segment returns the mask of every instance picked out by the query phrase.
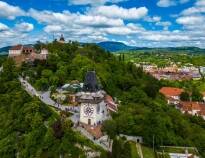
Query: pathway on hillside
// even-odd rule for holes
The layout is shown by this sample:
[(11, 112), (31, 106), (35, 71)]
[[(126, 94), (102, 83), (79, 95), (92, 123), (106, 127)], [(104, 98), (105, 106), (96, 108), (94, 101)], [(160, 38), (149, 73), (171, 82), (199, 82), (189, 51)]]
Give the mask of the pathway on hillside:
[(111, 148), (107, 147), (109, 146), (107, 145), (106, 145), (102, 142), (107, 142), (105, 143), (108, 144), (107, 139), (106, 137), (106, 141), (105, 140), (105, 138), (104, 140), (102, 136), (100, 139), (94, 139), (94, 137), (88, 132), (83, 128), (81, 127), (76, 127), (78, 128), (74, 128), (72, 129), (79, 132), (90, 140), (95, 144), (101, 147), (105, 150), (107, 151), (111, 151)]
[(142, 147), (141, 149), (141, 144), (137, 143), (136, 142), (136, 146), (139, 156), (141, 157), (139, 158), (143, 158)]
[(67, 111), (72, 113), (75, 114), (73, 113), (78, 113), (79, 111), (79, 107), (69, 106), (65, 106), (57, 103), (50, 98), (50, 91), (44, 92), (40, 92), (36, 91), (36, 89), (34, 87), (21, 77), (19, 77), (19, 81), (20, 81), (23, 87), (31, 96), (35, 96), (39, 98), (42, 102), (53, 107), (63, 111)]

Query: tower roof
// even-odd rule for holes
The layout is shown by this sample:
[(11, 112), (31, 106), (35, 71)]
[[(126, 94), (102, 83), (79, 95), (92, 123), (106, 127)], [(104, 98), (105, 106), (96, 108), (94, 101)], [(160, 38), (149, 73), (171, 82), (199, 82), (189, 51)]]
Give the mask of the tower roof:
[(24, 45), (18, 45), (11, 47), (10, 50), (22, 50), (23, 46)]
[(99, 90), (99, 85), (98, 85), (95, 71), (89, 71), (86, 73), (83, 89), (84, 91), (93, 92), (95, 92)]
[(61, 33), (60, 41), (65, 41), (64, 37)]

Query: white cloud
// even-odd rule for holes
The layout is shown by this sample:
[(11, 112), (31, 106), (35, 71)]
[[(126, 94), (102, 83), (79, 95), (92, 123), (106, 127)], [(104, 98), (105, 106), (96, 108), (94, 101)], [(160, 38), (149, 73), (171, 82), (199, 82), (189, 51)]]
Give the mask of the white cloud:
[(171, 25), (171, 22), (167, 21), (160, 21), (162, 20), (160, 16), (156, 16), (150, 17), (151, 16), (147, 16), (143, 19), (148, 22), (155, 23), (156, 26), (162, 26), (164, 30), (168, 30), (170, 25)]
[(17, 23), (15, 26), (16, 29), (21, 32), (29, 32), (33, 30), (34, 28), (33, 24), (25, 22), (21, 22), (23, 23)]
[(205, 18), (202, 16), (186, 16), (184, 17), (179, 17), (177, 20), (176, 19), (177, 23), (185, 25), (199, 25), (204, 24), (204, 22)]
[(176, 5), (176, 2), (173, 0), (159, 0), (157, 4), (159, 7), (168, 7)]
[(161, 17), (160, 16), (156, 16), (150, 17), (151, 16), (146, 16), (144, 19), (145, 21), (150, 22), (157, 22), (161, 21)]
[(108, 3), (117, 3), (125, 1), (128, 1), (126, 0), (69, 0), (68, 3), (72, 5), (90, 5), (97, 6), (102, 5)]
[(184, 10), (185, 11), (182, 11), (181, 15), (191, 15), (196, 14), (194, 15), (198, 14), (202, 14), (205, 13), (205, 1), (203, 0), (197, 0), (194, 6)]
[(1, 47), (11, 45), (20, 43), (25, 36), (25, 34), (23, 33), (17, 32), (19, 31), (14, 31), (13, 29), (9, 28), (8, 29), (1, 32), (0, 30), (0, 41), (5, 41), (1, 43), (0, 44)]
[(8, 30), (10, 28), (8, 26), (2, 23), (0, 23), (0, 32)]
[(179, 4), (183, 4), (188, 2), (191, 0), (159, 0), (157, 3), (158, 6), (161, 7), (167, 7), (174, 6)]
[(203, 0), (197, 0), (195, 4), (191, 7), (184, 10), (180, 13), (178, 19), (177, 17), (176, 22), (184, 26), (184, 28), (195, 31), (203, 31), (205, 28), (205, 15), (204, 17), (205, 9), (205, 1)]
[(12, 19), (12, 20), (16, 18), (14, 17), (20, 16), (24, 16), (25, 14), (25, 12), (23, 10), (16, 6), (9, 5), (8, 3), (1, 1), (0, 2), (0, 17), (5, 18)]
[(59, 25), (47, 25), (44, 29), (44, 31), (49, 33), (50, 32), (58, 32), (62, 31), (62, 27)]
[(204, 7), (202, 6), (198, 7), (192, 7), (187, 9), (182, 12), (182, 15), (189, 15), (198, 14), (205, 13), (205, 5)]
[(163, 26), (164, 31), (165, 30), (169, 30), (168, 29), (171, 24), (171, 22), (167, 21), (164, 22), (160, 21), (155, 24), (158, 26)]
[(34, 9), (30, 9), (29, 12), (30, 16), (37, 20), (38, 22), (52, 25), (55, 24), (55, 25), (60, 24), (58, 25), (64, 24), (68, 25), (68, 26), (76, 24), (81, 25), (101, 27), (112, 26), (120, 26), (124, 24), (123, 20), (114, 18), (108, 18), (103, 16), (95, 15), (87, 15), (76, 13), (71, 13), (67, 11), (60, 13), (49, 11), (39, 11)]
[(177, 42), (175, 41), (189, 40), (189, 37), (185, 36), (177, 35), (170, 35), (156, 34), (148, 34), (150, 35), (146, 35), (139, 37), (142, 39), (144, 39), (152, 41), (173, 41)]
[(92, 8), (89, 12), (89, 14), (100, 15), (105, 16), (109, 18), (113, 18), (130, 19), (139, 19), (147, 15), (148, 11), (149, 10), (145, 7), (135, 8), (131, 8), (127, 9), (122, 7), (120, 7), (116, 5), (112, 5), (110, 6), (101, 6)]
[(183, 4), (189, 2), (191, 0), (180, 0), (180, 3)]
[(192, 39), (187, 35), (181, 32), (167, 31), (147, 31), (143, 33), (142, 34), (139, 38), (145, 40), (151, 41), (172, 42), (184, 41), (188, 41)]
[(122, 26), (124, 24), (123, 20), (119, 19), (114, 19), (113, 17), (113, 19), (102, 16), (94, 16), (84, 15), (80, 15), (79, 14), (78, 19), (75, 20), (77, 24), (80, 24), (90, 26), (102, 27), (113, 26)]
[(105, 28), (102, 30), (109, 34), (116, 35), (126, 35), (133, 34), (137, 33), (137, 31), (130, 29), (132, 28), (124, 27), (113, 27), (109, 28)]
[(205, 6), (205, 1), (203, 0), (197, 0), (196, 5), (197, 6)]
[(72, 22), (73, 18), (71, 15), (71, 13), (67, 11), (62, 13), (54, 12), (45, 10), (43, 11), (39, 11), (31, 8), (28, 13), (29, 15), (30, 16), (38, 21), (38, 22), (42, 23), (55, 24), (53, 23), (57, 24), (66, 23)]

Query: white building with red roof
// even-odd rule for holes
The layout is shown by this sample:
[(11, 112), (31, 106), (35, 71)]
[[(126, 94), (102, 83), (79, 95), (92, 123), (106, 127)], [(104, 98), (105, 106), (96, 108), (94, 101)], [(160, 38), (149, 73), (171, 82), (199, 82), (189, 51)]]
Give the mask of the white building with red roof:
[(179, 88), (169, 87), (163, 87), (158, 91), (165, 96), (168, 102), (168, 104), (172, 104), (176, 105), (178, 104), (180, 100), (180, 96), (183, 91), (184, 93), (184, 90)]
[(113, 112), (117, 112), (118, 108), (118, 105), (114, 102), (113, 98), (109, 95), (106, 95), (105, 100), (106, 103), (109, 110)]
[(179, 108), (182, 113), (184, 113), (189, 114), (195, 116), (193, 115), (200, 116), (204, 119), (205, 119), (205, 103), (199, 102), (182, 101), (181, 101), (177, 107)]
[(182, 112), (183, 113), (187, 113), (193, 115), (197, 115), (197, 113), (201, 111), (201, 104), (198, 102), (183, 101), (182, 100), (178, 106)]
[[(193, 115), (200, 116), (205, 120), (205, 103), (203, 102), (184, 101), (181, 101), (180, 98), (181, 93), (185, 91), (184, 90), (179, 88), (169, 87), (163, 87), (158, 91), (166, 97), (168, 104), (172, 104), (173, 105), (183, 113), (189, 114), (195, 116)], [(204, 99), (205, 101), (205, 97), (204, 95)]]

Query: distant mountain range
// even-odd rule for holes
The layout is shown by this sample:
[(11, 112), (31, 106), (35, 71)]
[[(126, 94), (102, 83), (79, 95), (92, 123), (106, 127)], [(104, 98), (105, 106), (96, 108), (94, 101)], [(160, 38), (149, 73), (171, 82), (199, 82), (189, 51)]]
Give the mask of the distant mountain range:
[(108, 51), (113, 52), (115, 52), (125, 50), (130, 50), (135, 48), (136, 47), (129, 46), (121, 42), (105, 41), (107, 42), (103, 42), (97, 43), (97, 45), (103, 48)]
[(179, 52), (196, 53), (194, 52), (201, 53), (205, 53), (205, 49), (203, 49), (196, 47), (173, 47), (157, 48), (141, 47), (139, 47), (129, 46), (121, 42), (117, 42), (107, 41), (105, 42), (103, 42), (97, 43), (97, 45), (111, 52), (128, 51), (134, 51), (141, 50), (147, 52), (159, 52), (157, 51), (164, 52)]
[[(105, 41), (106, 42), (95, 43), (99, 46), (103, 48), (108, 51), (115, 53), (115, 52), (124, 51), (137, 51), (141, 50), (147, 52), (159, 52), (157, 51), (164, 52), (179, 52), (196, 53), (194, 52), (201, 53), (205, 53), (205, 49), (203, 49), (196, 47), (173, 47), (161, 48), (157, 48), (139, 47), (129, 46), (121, 42)], [(6, 55), (8, 54), (8, 50), (12, 47), (11, 46), (7, 46), (7, 47), (0, 48), (0, 55)], [(28, 44), (31, 45), (33, 44)]]
[(8, 47), (4, 47), (0, 48), (0, 55), (7, 55), (8, 54), (8, 50), (12, 47), (10, 46), (6, 46)]

